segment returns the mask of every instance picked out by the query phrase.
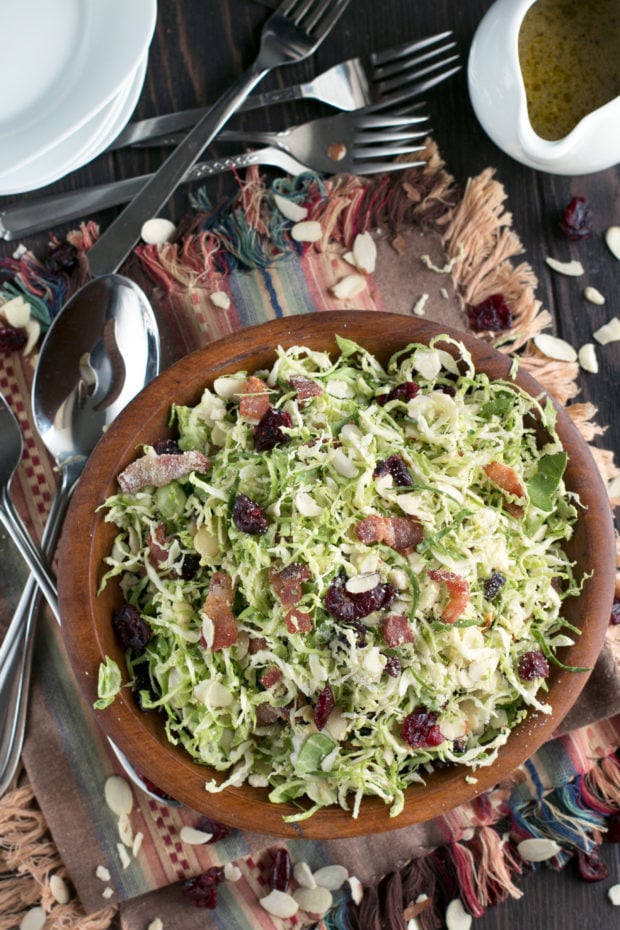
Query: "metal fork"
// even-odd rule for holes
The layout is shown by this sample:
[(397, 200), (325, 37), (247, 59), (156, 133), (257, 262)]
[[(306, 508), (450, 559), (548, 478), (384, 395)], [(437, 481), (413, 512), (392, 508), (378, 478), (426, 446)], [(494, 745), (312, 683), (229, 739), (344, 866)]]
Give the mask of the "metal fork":
[(208, 146), (259, 81), (273, 68), (303, 60), (313, 53), (330, 31), (348, 4), (350, 0), (283, 0), (280, 6), (269, 18), (262, 29), (258, 56), (243, 76), (234, 82), (183, 140), (154, 175), (89, 250), (89, 267), (93, 277), (111, 273), (118, 269), (139, 239), (142, 225), (145, 219), (158, 215), (161, 209), (189, 169), (195, 164), (203, 150)]
[[(226, 171), (260, 164), (278, 167), (292, 175), (297, 175), (309, 169), (329, 174), (341, 172), (364, 175), (413, 167), (421, 162), (395, 162), (385, 160), (397, 154), (413, 154), (421, 149), (413, 143), (429, 130), (420, 128), (427, 118), (413, 114), (407, 115), (375, 112), (374, 107), (352, 113), (343, 113), (308, 122), (283, 133), (261, 133), (260, 140), (268, 143), (267, 147), (243, 154), (197, 163), (183, 178), (184, 182), (198, 181)], [(0, 236), (8, 240), (48, 229), (53, 225), (128, 201), (142, 189), (151, 176), (145, 175), (11, 205), (0, 213)], [(235, 137), (235, 132), (229, 132), (226, 138)]]
[[(424, 93), (459, 70), (458, 53), (448, 57), (442, 57), (457, 45), (454, 41), (442, 42), (453, 35), (449, 30), (438, 34), (402, 44), (364, 57), (351, 58), (332, 67), (308, 82), (249, 96), (238, 110), (244, 111), (299, 99), (315, 99), (342, 111), (350, 111), (380, 103), (397, 88), (406, 94), (415, 81), (418, 93)], [(206, 113), (205, 108), (194, 108), (129, 123), (106, 150), (111, 151), (127, 146), (167, 144), (166, 137), (189, 129)]]

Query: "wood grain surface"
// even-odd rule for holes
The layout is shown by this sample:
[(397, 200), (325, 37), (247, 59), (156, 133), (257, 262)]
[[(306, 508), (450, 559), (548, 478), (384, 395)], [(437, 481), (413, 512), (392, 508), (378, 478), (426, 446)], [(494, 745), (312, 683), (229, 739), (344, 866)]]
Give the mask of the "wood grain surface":
[[(532, 265), (539, 278), (538, 296), (554, 318), (554, 330), (577, 347), (591, 339), (592, 331), (618, 313), (620, 264), (610, 256), (602, 237), (607, 226), (620, 223), (620, 177), (617, 167), (590, 176), (564, 177), (536, 172), (519, 165), (496, 148), (478, 125), (468, 99), (465, 72), (426, 95), (434, 136), (451, 172), (460, 182), (491, 165), (506, 189), (514, 223), (524, 245), (524, 259)], [(253, 58), (260, 26), (273, 3), (268, 0), (160, 0), (157, 30), (150, 55), (147, 79), (135, 116), (147, 117), (175, 109), (208, 104)], [(414, 0), (353, 0), (339, 26), (311, 61), (270, 76), (264, 83), (263, 90), (305, 78), (342, 59), (452, 27), (464, 62), (477, 24), (490, 4), (489, 0)], [(603, 882), (589, 885), (580, 881), (571, 867), (559, 874), (543, 868), (523, 882), (526, 892), (522, 901), (502, 904), (474, 923), (475, 930), (579, 930), (620, 927), (620, 913), (607, 902), (606, 889), (620, 878), (620, 848), (609, 844), (602, 849), (611, 875)], [(617, 413), (619, 395), (620, 345), (616, 343), (599, 352), (600, 373), (581, 375), (579, 401), (592, 401), (599, 409), (598, 419), (608, 430), (594, 442), (620, 456), (620, 418)], [(44, 192), (59, 191), (154, 170), (166, 155), (162, 150), (105, 153), (89, 165), (42, 191), (21, 196), (31, 199)], [(595, 232), (590, 240), (570, 244), (558, 230), (558, 217), (573, 195), (586, 196), (592, 205)], [(239, 123), (277, 129), (327, 112), (315, 103), (296, 103), (241, 117)], [(588, 280), (562, 277), (550, 271), (544, 263), (548, 254), (563, 260), (580, 258)], [(598, 288), (608, 299), (603, 308), (587, 304), (581, 294), (585, 282)], [(232, 188), (232, 179), (224, 176), (211, 182), (213, 200)], [(185, 195), (180, 191), (169, 206), (173, 219), (185, 211)], [(24, 240), (32, 248), (44, 248), (48, 236), (43, 235)], [(114, 210), (93, 217), (105, 226), (112, 219)], [(1, 243), (0, 254), (12, 254), (16, 243)], [(237, 150), (220, 144), (214, 151), (217, 155)], [(18, 198), (0, 198), (0, 207)], [(55, 230), (60, 235), (70, 227), (66, 225)]]

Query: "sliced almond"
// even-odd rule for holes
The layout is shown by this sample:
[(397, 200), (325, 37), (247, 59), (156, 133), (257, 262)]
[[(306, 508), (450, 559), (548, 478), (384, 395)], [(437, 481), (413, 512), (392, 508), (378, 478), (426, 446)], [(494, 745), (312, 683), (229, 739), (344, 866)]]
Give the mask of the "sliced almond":
[(176, 232), (176, 225), (169, 220), (164, 218), (151, 218), (142, 225), (141, 232), (141, 237), (145, 243), (150, 244), (159, 245), (171, 241)]
[(203, 845), (209, 842), (213, 838), (213, 834), (208, 832), (203, 831), (188, 825), (184, 825), (180, 831), (180, 838), (182, 842), (191, 845)]
[(347, 880), (349, 885), (353, 902), (357, 905), (359, 905), (363, 899), (364, 893), (362, 882), (354, 875), (350, 875)]
[(350, 251), (342, 255), (342, 259), (350, 265), (354, 266), (356, 265), (354, 253)]
[(620, 226), (610, 226), (606, 231), (605, 236), (605, 240), (608, 247), (616, 259), (620, 260)]
[(223, 291), (216, 291), (209, 294), (210, 301), (217, 307), (226, 310), (230, 308), (231, 302), (229, 295)]
[(299, 904), (292, 896), (284, 892), (274, 889), (267, 895), (259, 900), (261, 907), (274, 916), (286, 919), (294, 916), (299, 909)]
[(313, 917), (320, 918), (333, 906), (333, 897), (330, 890), (323, 886), (318, 885), (314, 888), (307, 888), (301, 887), (295, 890), (293, 897), (301, 909)]
[(31, 315), (31, 310), (30, 305), (23, 297), (19, 296), (8, 301), (0, 306), (0, 313), (9, 325), (17, 329), (26, 327)]
[(28, 356), (37, 343), (41, 332), (41, 325), (38, 320), (32, 318), (26, 323), (27, 340), (23, 348), (22, 352), (24, 356)]
[(226, 880), (230, 882), (235, 883), (241, 879), (242, 875), (241, 869), (233, 863), (227, 862), (224, 866), (224, 876)]
[(605, 345), (609, 343), (620, 340), (620, 320), (618, 317), (614, 317), (593, 333), (593, 337), (602, 345)]
[(348, 870), (343, 866), (334, 864), (323, 867), (314, 872), (314, 878), (317, 884), (330, 890), (336, 890), (340, 889), (349, 876)]
[(117, 849), (121, 865), (124, 870), (128, 868), (131, 863), (131, 858), (129, 854), (125, 845), (121, 843), (116, 843)]
[(448, 905), (446, 912), (446, 925), (449, 930), (469, 930), (472, 923), (472, 916), (466, 912), (460, 898), (451, 901)]
[(307, 216), (308, 212), (307, 208), (296, 203), (276, 193), (274, 199), (276, 206), (285, 218), (297, 223), (303, 221)]
[(133, 807), (133, 795), (128, 782), (122, 776), (114, 775), (109, 777), (106, 781), (104, 789), (104, 795), (106, 803), (110, 810), (118, 816), (122, 814), (130, 814)]
[(579, 348), (578, 355), (578, 360), (581, 367), (586, 371), (593, 373), (597, 373), (599, 369), (595, 346), (591, 343), (586, 343)]
[(521, 841), (517, 846), (518, 852), (522, 859), (531, 862), (541, 862), (546, 861), (556, 856), (561, 852), (561, 848), (553, 839), (544, 838), (532, 838)]
[(311, 889), (316, 887), (316, 881), (312, 872), (307, 862), (300, 860), (295, 863), (293, 870), (293, 874), (295, 879), (300, 886), (307, 889)]
[(147, 925), (147, 930), (163, 930), (164, 925), (160, 917), (156, 917)]
[(365, 289), (367, 285), (365, 277), (360, 274), (350, 274), (341, 279), (329, 289), (337, 299), (347, 300), (356, 297)]
[(42, 930), (47, 918), (45, 912), (42, 907), (38, 906), (29, 909), (23, 916), (19, 925), (19, 930)]
[(108, 886), (102, 892), (102, 897), (107, 900), (107, 899), (111, 898), (114, 894), (114, 890), (112, 887)]
[(542, 333), (535, 336), (533, 341), (540, 352), (549, 358), (563, 361), (572, 362), (577, 360), (577, 354), (573, 347), (563, 339), (547, 334)]
[(144, 834), (139, 830), (135, 835), (132, 845), (132, 854), (135, 859), (137, 857), (142, 846), (144, 839)]
[(311, 495), (306, 492), (298, 491), (295, 497), (295, 505), (298, 511), (302, 516), (311, 517), (317, 517), (323, 512), (323, 508), (317, 503)]
[(70, 894), (68, 885), (60, 875), (55, 873), (50, 876), (50, 891), (55, 901), (60, 904), (65, 904), (69, 902), (70, 898)]
[(620, 906), (620, 884), (613, 884), (608, 890), (608, 897), (613, 906)]
[(98, 865), (95, 872), (96, 877), (100, 880), (106, 882), (110, 881), (111, 876), (109, 871), (106, 867), (102, 865)]
[(375, 271), (377, 254), (376, 243), (368, 231), (356, 236), (353, 244), (352, 251), (355, 264), (361, 273), (366, 275), (371, 274)]
[(346, 590), (352, 594), (357, 594), (364, 593), (373, 589), (380, 583), (380, 576), (379, 572), (370, 572), (353, 576), (346, 581), (345, 586)]
[(291, 229), (291, 235), (294, 240), (300, 242), (314, 242), (318, 241), (322, 238), (323, 232), (321, 225), (318, 221), (302, 221), (296, 223)]
[(127, 814), (120, 814), (118, 821), (118, 830), (121, 841), (126, 847), (132, 847), (134, 838), (132, 825)]
[(589, 302), (596, 305), (603, 305), (605, 302), (605, 297), (595, 288), (591, 286), (587, 286), (584, 290), (583, 294), (585, 299)]
[(569, 276), (579, 276), (583, 274), (584, 270), (582, 264), (576, 260), (572, 260), (568, 262), (562, 262), (550, 257), (546, 257), (545, 260), (549, 267), (562, 274)]
[(221, 376), (213, 381), (213, 389), (220, 398), (227, 401), (231, 400), (240, 393), (245, 378), (236, 376)]

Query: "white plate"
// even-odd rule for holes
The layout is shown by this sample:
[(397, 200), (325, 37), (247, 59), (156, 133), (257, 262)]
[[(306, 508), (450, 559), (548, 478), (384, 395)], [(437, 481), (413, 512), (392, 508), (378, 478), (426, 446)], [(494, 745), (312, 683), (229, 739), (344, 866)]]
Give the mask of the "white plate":
[(145, 55), (138, 67), (115, 98), (98, 112), (83, 126), (73, 134), (45, 153), (10, 173), (0, 177), (0, 195), (11, 195), (36, 190), (54, 182), (91, 161), (111, 143), (125, 126), (134, 110), (143, 87), (149, 55)]
[(2, 41), (3, 101), (0, 111), (0, 178), (40, 156), (72, 135), (119, 95), (145, 55), (153, 34), (156, 18), (156, 0), (33, 0), (22, 0), (18, 3), (0, 3), (0, 34)]

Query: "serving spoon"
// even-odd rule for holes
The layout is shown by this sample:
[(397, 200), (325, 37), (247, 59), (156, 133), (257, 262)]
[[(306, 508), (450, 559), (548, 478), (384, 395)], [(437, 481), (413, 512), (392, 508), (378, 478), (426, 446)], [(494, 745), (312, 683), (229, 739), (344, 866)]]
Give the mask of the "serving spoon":
[[(41, 540), (42, 555), (48, 560), (52, 558), (69, 499), (90, 453), (105, 429), (125, 406), (159, 372), (160, 348), (156, 319), (148, 299), (135, 283), (120, 275), (101, 277), (76, 293), (54, 321), (43, 342), (33, 384), (32, 403), (35, 423), (43, 441), (54, 458), (60, 477)], [(17, 767), (25, 730), (27, 698), (38, 596), (39, 574), (29, 577), (0, 649), (0, 702), (6, 709), (0, 748), (0, 796), (5, 792)], [(145, 786), (135, 771), (125, 769), (143, 791)], [(49, 571), (43, 571), (43, 581), (50, 581)]]

